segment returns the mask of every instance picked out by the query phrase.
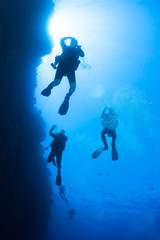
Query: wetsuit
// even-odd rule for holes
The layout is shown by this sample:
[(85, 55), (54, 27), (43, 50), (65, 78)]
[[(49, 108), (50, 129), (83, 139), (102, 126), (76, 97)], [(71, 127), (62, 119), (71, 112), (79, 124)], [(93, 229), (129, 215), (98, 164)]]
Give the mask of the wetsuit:
[(54, 158), (55, 157), (56, 157), (57, 163), (57, 167), (59, 168), (61, 167), (62, 153), (64, 151), (66, 142), (68, 138), (63, 134), (61, 133), (53, 134), (50, 130), (50, 137), (51, 135), (54, 139), (51, 144), (51, 148), (52, 148), (51, 152), (48, 157), (48, 162), (52, 162)]
[(105, 135), (106, 134), (109, 136), (107, 137), (112, 137), (112, 144), (111, 142), (112, 147), (115, 147), (116, 133), (116, 131), (112, 129), (110, 129), (104, 128), (101, 132), (101, 137), (104, 144), (106, 151), (108, 148), (107, 141)]
[(107, 133), (108, 137), (112, 137), (112, 142), (111, 144), (113, 148), (115, 147), (116, 133), (115, 129), (118, 125), (117, 114), (115, 114), (115, 113), (112, 109), (105, 107), (102, 113), (101, 118), (104, 120), (100, 123), (102, 124), (104, 128), (101, 132), (101, 137), (104, 144), (106, 151), (108, 148), (107, 141), (105, 136)]
[(84, 57), (84, 53), (80, 46), (78, 45), (74, 47), (68, 46), (65, 43), (66, 38), (62, 38), (60, 41), (61, 46), (63, 51), (61, 55), (62, 56), (58, 56), (58, 67), (56, 71), (55, 77), (53, 82), (51, 82), (49, 86), (52, 88), (53, 87), (59, 85), (63, 77), (63, 76), (67, 76), (70, 85), (69, 94), (70, 97), (75, 90), (76, 86), (75, 70), (76, 71), (78, 67), (80, 61), (77, 59), (80, 57)]

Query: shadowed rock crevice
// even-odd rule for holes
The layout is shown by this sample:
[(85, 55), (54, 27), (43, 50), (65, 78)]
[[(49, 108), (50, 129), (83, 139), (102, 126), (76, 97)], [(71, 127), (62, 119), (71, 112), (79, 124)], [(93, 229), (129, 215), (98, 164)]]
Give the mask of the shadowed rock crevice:
[(42, 240), (46, 234), (48, 221), (50, 216), (51, 194), (51, 186), (49, 178), (50, 174), (43, 156), (43, 149), (40, 143), (45, 137), (44, 124), (39, 113), (34, 107), (34, 92), (36, 85), (36, 69), (40, 63), (41, 57), (47, 54), (51, 51), (51, 46), (47, 34), (47, 21), (54, 7), (52, 1), (48, 0), (35, 0), (13, 1), (1, 1), (0, 14), (0, 68), (1, 76), (0, 99), (0, 145), (1, 149), (0, 154), (0, 175), (1, 187), (0, 210), (0, 239), (12, 240), (27, 239)]

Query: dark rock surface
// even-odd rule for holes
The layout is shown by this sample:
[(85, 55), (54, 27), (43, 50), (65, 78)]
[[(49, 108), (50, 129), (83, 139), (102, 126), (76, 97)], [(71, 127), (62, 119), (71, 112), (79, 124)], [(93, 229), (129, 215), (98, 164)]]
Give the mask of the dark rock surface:
[(7, 240), (44, 239), (47, 230), (47, 226), (50, 215), (51, 191), (51, 186), (49, 178), (49, 173), (43, 154), (43, 149), (39, 143), (45, 138), (44, 125), (39, 113), (34, 107), (34, 92), (36, 85), (36, 68), (40, 63), (41, 57), (51, 52), (51, 44), (47, 35), (47, 21), (50, 15), (53, 11), (54, 6), (52, 0), (1, 0), (0, 3), (0, 110), (0, 189), (1, 193), (0, 200), (0, 240)]

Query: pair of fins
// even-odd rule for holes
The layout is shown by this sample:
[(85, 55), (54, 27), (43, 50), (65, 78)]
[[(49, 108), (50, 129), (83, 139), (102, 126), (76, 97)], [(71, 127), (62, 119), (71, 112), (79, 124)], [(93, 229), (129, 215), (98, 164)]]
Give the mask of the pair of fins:
[[(104, 147), (102, 148), (103, 147), (99, 148), (90, 156), (95, 159), (106, 149)], [(112, 160), (115, 160), (113, 161), (118, 160), (118, 153), (116, 147), (112, 147)]]

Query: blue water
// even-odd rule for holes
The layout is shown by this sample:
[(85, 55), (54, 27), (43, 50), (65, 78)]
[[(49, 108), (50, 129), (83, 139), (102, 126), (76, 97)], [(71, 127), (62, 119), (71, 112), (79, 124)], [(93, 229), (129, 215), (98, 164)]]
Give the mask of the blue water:
[[(68, 140), (63, 156), (62, 165), (62, 179), (66, 189), (66, 195), (69, 201), (67, 204), (58, 194), (58, 188), (55, 183), (56, 170), (53, 166), (46, 163), (51, 172), (51, 180), (53, 188), (53, 201), (50, 221), (48, 227), (48, 234), (44, 240), (59, 239), (88, 239), (115, 240), (119, 239), (128, 240), (160, 240), (160, 176), (159, 172), (160, 166), (160, 154), (159, 139), (160, 121), (159, 94), (160, 64), (159, 60), (160, 54), (160, 33), (159, 29), (160, 15), (160, 5), (159, 1), (139, 0), (129, 1), (125, 0), (113, 1), (95, 1), (83, 0), (79, 1), (61, 0), (56, 2), (54, 16), (49, 20), (48, 29), (50, 36), (53, 40), (53, 50), (51, 54), (42, 57), (42, 63), (37, 70), (36, 107), (41, 110), (42, 117), (46, 123), (46, 138), (43, 143), (44, 149), (53, 140), (48, 134), (52, 124), (58, 125), (56, 130), (65, 129)], [(53, 79), (55, 72), (50, 66), (56, 53), (60, 51), (59, 38), (65, 36), (73, 36), (77, 38), (86, 56), (76, 73), (77, 83), (77, 88), (70, 101), (70, 107), (66, 116), (58, 116), (58, 110), (68, 89), (68, 82), (65, 77), (60, 86), (54, 88), (50, 97), (46, 98), (39, 94)], [(119, 161), (111, 161), (111, 149), (109, 140), (109, 150), (104, 152), (96, 159), (90, 158), (93, 151), (102, 145), (100, 134), (102, 128), (100, 116), (104, 106), (112, 107), (118, 115), (119, 124), (117, 130), (117, 147), (119, 155)], [(68, 221), (68, 211), (74, 208), (76, 212), (71, 221)], [(44, 158), (48, 157), (49, 151), (44, 150)]]

